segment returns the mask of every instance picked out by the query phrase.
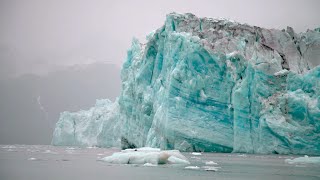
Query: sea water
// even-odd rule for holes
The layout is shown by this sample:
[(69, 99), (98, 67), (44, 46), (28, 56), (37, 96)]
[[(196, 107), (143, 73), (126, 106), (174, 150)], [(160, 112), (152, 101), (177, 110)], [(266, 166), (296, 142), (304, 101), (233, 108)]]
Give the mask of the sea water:
[(55, 180), (72, 179), (76, 180), (87, 179), (120, 180), (131, 179), (144, 180), (172, 179), (176, 180), (201, 179), (257, 179), (261, 180), (266, 179), (320, 179), (320, 165), (316, 164), (289, 164), (284, 160), (296, 158), (300, 156), (280, 155), (235, 154), (225, 153), (194, 153), (186, 152), (182, 153), (191, 163), (187, 165), (163, 165), (151, 166), (130, 164), (126, 165), (122, 164), (110, 164), (100, 160), (103, 158), (110, 155), (121, 150), (114, 148), (108, 148), (84, 147), (80, 148), (76, 147), (58, 147), (46, 145), (0, 145), (0, 180)]

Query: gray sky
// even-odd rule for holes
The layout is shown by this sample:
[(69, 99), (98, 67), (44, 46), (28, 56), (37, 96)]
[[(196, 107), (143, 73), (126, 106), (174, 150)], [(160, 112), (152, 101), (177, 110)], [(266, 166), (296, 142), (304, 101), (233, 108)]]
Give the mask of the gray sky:
[[(136, 37), (143, 41), (148, 33), (158, 28), (164, 24), (166, 14), (174, 11), (181, 13), (191, 12), (201, 17), (223, 17), (250, 24), (270, 28), (284, 29), (288, 25), (300, 32), (320, 26), (319, 0), (271, 0), (265, 1), (241, 0), (221, 0), (217, 1), (211, 0), (161, 0), (156, 1), (146, 0), (130, 0), (126, 1), (94, 0), (0, 0), (0, 121), (0, 143), (50, 144), (52, 131), (61, 111), (67, 110), (72, 111), (92, 107), (96, 98), (109, 98), (114, 99), (120, 92), (120, 68), (126, 56), (126, 51), (130, 46), (132, 37)], [(8, 77), (27, 73), (39, 74), (42, 76), (24, 75), (9, 80)], [(38, 101), (41, 96), (41, 108)], [(79, 63), (81, 66), (72, 66)]]
[(320, 0), (271, 0), (265, 1), (241, 0), (221, 0), (217, 1), (211, 0), (163, 0), (159, 1), (141, 0), (115, 1), (103, 0), (0, 0), (0, 76), (5, 77), (9, 75), (20, 73), (34, 73), (41, 74), (58, 69), (66, 65), (91, 63), (96, 61), (112, 63), (120, 67), (126, 56), (126, 52), (130, 45), (133, 36), (137, 37), (142, 40), (151, 31), (160, 27), (164, 22), (166, 14), (173, 11), (182, 13), (190, 12), (202, 17), (223, 17), (233, 19), (237, 21), (269, 28), (284, 28), (288, 25), (293, 27), (297, 32), (304, 31), (308, 28), (313, 29), (320, 25)]

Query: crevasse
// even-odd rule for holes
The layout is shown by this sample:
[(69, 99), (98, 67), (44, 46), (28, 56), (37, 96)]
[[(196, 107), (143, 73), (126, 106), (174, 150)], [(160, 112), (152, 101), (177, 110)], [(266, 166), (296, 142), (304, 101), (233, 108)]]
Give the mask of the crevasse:
[(175, 149), (186, 151), (263, 153), (298, 154), (320, 154), (320, 32), (316, 30), (309, 30), (304, 33), (296, 34), (290, 26), (285, 30), (266, 29), (222, 19), (199, 18), (191, 14), (180, 14), (172, 13), (167, 16), (164, 26), (147, 36), (147, 44), (141, 44), (137, 39), (133, 39), (132, 46), (128, 51), (127, 58), (121, 73), (122, 83), (122, 91), (120, 97), (113, 103), (107, 100), (98, 100), (96, 106), (87, 111), (67, 112), (62, 113), (54, 132), (52, 144), (57, 145), (70, 145), (133, 148), (146, 146), (164, 149)]

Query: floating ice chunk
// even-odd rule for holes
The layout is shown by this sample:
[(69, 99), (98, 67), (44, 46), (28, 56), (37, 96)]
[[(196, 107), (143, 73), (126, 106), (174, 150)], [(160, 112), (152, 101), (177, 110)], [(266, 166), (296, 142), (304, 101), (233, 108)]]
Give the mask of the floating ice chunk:
[(89, 146), (85, 148), (89, 149), (96, 149), (98, 147), (94, 146)]
[(212, 161), (208, 161), (204, 163), (207, 165), (218, 165), (218, 163)]
[(202, 155), (202, 154), (197, 152), (193, 152), (190, 154), (198, 156)]
[(149, 167), (153, 167), (157, 166), (157, 165), (149, 163), (145, 163), (143, 166)]
[(190, 169), (197, 170), (201, 168), (197, 166), (196, 166), (188, 166), (184, 168), (186, 169)]
[(189, 161), (188, 160), (179, 158), (175, 156), (170, 156), (168, 159), (169, 164), (189, 164)]
[(247, 157), (247, 155), (245, 154), (240, 154), (237, 156), (242, 157)]
[(32, 157), (30, 158), (27, 159), (31, 161), (39, 160), (37, 158)]
[(292, 159), (285, 159), (285, 162), (289, 164), (319, 164), (320, 166), (320, 157), (315, 157), (303, 156), (305, 157), (300, 157)]
[(53, 154), (58, 154), (56, 152), (52, 152), (51, 150), (46, 150), (42, 153)]
[(77, 148), (73, 147), (66, 147), (66, 150), (75, 150)]
[(186, 157), (181, 154), (180, 151), (175, 150), (163, 151), (159, 150), (161, 149), (149, 148), (141, 148), (137, 149), (127, 149), (120, 152), (117, 152), (110, 156), (105, 157), (100, 160), (110, 163), (119, 164), (144, 164), (148, 163), (156, 165), (159, 164), (189, 164), (189, 162)]
[(202, 168), (206, 171), (217, 171), (222, 167), (208, 166), (202, 166)]
[(16, 148), (16, 146), (10, 145), (6, 145), (1, 148), (7, 149), (11, 149)]

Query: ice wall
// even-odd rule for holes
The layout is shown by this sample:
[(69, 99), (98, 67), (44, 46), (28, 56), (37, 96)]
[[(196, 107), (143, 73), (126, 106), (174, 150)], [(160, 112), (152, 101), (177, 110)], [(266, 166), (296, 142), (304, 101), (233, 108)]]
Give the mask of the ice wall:
[(145, 146), (156, 147), (163, 149), (178, 149), (184, 151), (204, 151), (227, 152), (299, 154), (320, 154), (320, 65), (320, 32), (316, 30), (310, 30), (305, 33), (296, 34), (290, 26), (285, 30), (266, 29), (239, 23), (223, 19), (199, 18), (191, 14), (172, 14), (167, 15), (165, 25), (147, 36), (148, 43), (142, 45), (134, 38), (121, 74), (122, 82), (122, 91), (118, 100), (113, 104), (109, 102), (86, 111), (75, 113), (63, 113), (56, 127), (53, 139), (53, 145), (91, 145), (104, 146), (141, 147)]

